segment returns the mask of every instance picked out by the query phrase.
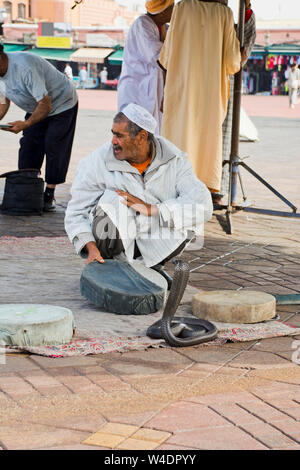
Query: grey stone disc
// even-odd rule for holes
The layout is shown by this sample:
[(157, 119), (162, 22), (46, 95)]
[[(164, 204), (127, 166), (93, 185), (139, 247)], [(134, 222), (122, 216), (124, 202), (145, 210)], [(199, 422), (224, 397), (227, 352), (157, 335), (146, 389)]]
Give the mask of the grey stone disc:
[[(121, 315), (146, 315), (154, 313), (162, 308), (164, 304), (166, 296), (166, 286), (164, 278), (159, 274), (155, 272), (149, 273), (150, 269), (139, 266), (134, 267), (129, 263), (124, 261), (107, 259), (104, 264), (96, 262), (89, 263), (83, 270), (80, 281), (80, 292), (85, 298), (95, 305), (103, 312), (115, 313)], [(149, 278), (149, 274), (151, 274), (151, 281)], [(158, 281), (160, 285), (156, 284)]]
[(68, 343), (72, 339), (74, 326), (74, 319), (71, 310), (58, 306), (38, 304), (4, 304), (0, 306), (0, 344), (16, 346), (30, 346), (53, 345)]

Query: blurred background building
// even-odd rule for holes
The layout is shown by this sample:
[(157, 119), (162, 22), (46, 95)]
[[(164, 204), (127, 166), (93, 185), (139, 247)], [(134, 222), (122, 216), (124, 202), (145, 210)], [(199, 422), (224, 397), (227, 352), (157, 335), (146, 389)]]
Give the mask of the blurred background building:
[(69, 22), (74, 26), (89, 26), (93, 25), (108, 26), (129, 26), (141, 10), (141, 6), (137, 3), (130, 1), (126, 2), (121, 0), (117, 1), (113, 0), (85, 0), (81, 5), (74, 9), (70, 9), (74, 4), (74, 0), (0, 0), (0, 8), (5, 10), (6, 14), (5, 23), (16, 22), (22, 20), (57, 22)]
[[(108, 87), (116, 88), (122, 65), (124, 44), (128, 30), (133, 21), (144, 11), (144, 0), (85, 0), (73, 9), (74, 0), (0, 0), (0, 40), (4, 45), (6, 51), (29, 50), (49, 60), (60, 70), (64, 69), (66, 62), (70, 62), (76, 79), (80, 68), (86, 66), (90, 79), (88, 88), (99, 87), (99, 73), (105, 66), (108, 71)], [(286, 71), (294, 61), (300, 63), (300, 18), (284, 19), (262, 19), (257, 16), (257, 37), (253, 52), (244, 70), (244, 93), (254, 94), (259, 93), (285, 94), (287, 90), (285, 85)]]
[[(0, 38), (7, 52), (29, 50), (49, 60), (62, 71), (67, 61), (71, 63), (75, 76), (75, 81), (80, 68), (86, 66), (90, 78), (88, 87), (94, 87), (99, 85), (99, 73), (105, 65), (108, 69), (108, 74), (112, 82), (111, 87), (116, 87), (116, 78), (120, 75), (122, 63), (123, 49), (128, 29), (134, 20), (140, 15), (142, 10), (140, 2), (120, 0), (85, 0), (74, 8), (74, 0), (0, 0)], [(55, 26), (49, 34), (44, 31), (51, 31), (51, 24)], [(68, 40), (62, 36), (69, 36)]]

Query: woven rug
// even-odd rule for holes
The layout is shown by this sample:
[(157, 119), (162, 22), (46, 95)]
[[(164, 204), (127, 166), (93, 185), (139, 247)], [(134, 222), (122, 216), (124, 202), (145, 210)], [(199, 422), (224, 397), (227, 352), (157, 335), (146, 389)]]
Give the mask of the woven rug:
[(235, 342), (243, 342), (275, 337), (294, 335), (300, 334), (300, 328), (294, 326), (280, 321), (270, 321), (254, 324), (237, 324), (215, 323), (219, 331), (218, 338), (228, 341)]
[[(1, 303), (40, 303), (57, 305), (71, 309), (74, 315), (78, 335), (68, 344), (56, 346), (30, 347), (25, 349), (11, 348), (7, 351), (20, 352), (24, 351), (50, 357), (82, 356), (92, 354), (103, 354), (116, 351), (123, 352), (134, 350), (142, 350), (151, 347), (167, 346), (163, 340), (153, 340), (146, 336), (147, 328), (163, 316), (161, 311), (154, 314), (145, 316), (127, 315), (118, 315), (101, 312), (80, 295), (79, 281), (82, 270), (85, 265), (84, 261), (76, 255), (72, 246), (66, 237), (59, 237), (47, 238), (43, 237), (21, 238), (6, 236), (0, 238), (0, 272), (6, 273), (1, 280)], [(199, 345), (201, 347), (221, 345), (229, 341), (235, 342), (256, 340), (274, 337), (300, 334), (300, 329), (279, 321), (273, 321), (249, 325), (217, 323), (219, 333), (217, 338), (213, 341)], [(190, 303), (193, 296), (199, 290), (188, 286), (176, 315), (181, 316), (190, 315)]]
[(134, 338), (110, 337), (98, 337), (96, 338), (74, 338), (70, 343), (61, 345), (32, 347), (8, 347), (6, 352), (28, 352), (33, 354), (55, 358), (78, 356), (94, 355), (103, 354), (111, 352), (126, 352), (134, 350), (144, 350), (150, 347), (159, 347), (165, 341), (161, 340), (152, 340), (149, 338)]
[[(131, 338), (102, 336), (95, 338), (74, 338), (70, 343), (61, 345), (51, 346), (29, 347), (8, 347), (6, 352), (28, 352), (34, 354), (55, 358), (75, 356), (81, 356), (103, 354), (111, 352), (125, 352), (135, 350), (143, 350), (152, 347), (165, 347), (168, 345), (162, 340), (154, 340), (147, 337), (139, 337)], [(271, 321), (266, 323), (254, 324), (226, 324), (216, 323), (219, 330), (218, 336), (215, 340), (201, 344), (197, 347), (214, 346), (219, 346), (228, 342), (243, 342), (275, 337), (294, 335), (300, 334), (300, 328), (278, 321)]]

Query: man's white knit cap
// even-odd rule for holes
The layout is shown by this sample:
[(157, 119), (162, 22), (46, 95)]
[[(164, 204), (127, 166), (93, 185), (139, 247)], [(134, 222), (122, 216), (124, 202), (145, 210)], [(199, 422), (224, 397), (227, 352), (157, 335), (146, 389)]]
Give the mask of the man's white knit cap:
[(156, 119), (144, 108), (139, 105), (133, 103), (129, 103), (122, 111), (122, 112), (128, 119), (136, 124), (143, 129), (152, 134), (155, 132), (157, 125)]

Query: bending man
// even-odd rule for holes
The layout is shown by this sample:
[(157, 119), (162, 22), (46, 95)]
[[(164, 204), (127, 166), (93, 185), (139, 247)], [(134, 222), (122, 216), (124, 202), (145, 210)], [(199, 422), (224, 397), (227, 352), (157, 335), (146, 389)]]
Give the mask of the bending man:
[(102, 263), (107, 258), (112, 258), (122, 254), (130, 262), (139, 257), (147, 267), (157, 267), (183, 250), (187, 242), (196, 235), (202, 234), (204, 222), (212, 216), (212, 203), (210, 194), (205, 185), (197, 179), (185, 154), (163, 137), (153, 136), (157, 123), (147, 110), (135, 104), (130, 104), (114, 117), (112, 129), (112, 141), (105, 144), (80, 162), (71, 191), (72, 198), (68, 205), (65, 220), (65, 228), (70, 240), (74, 245), (77, 253), (87, 257), (87, 263), (97, 260)]
[(0, 106), (0, 120), (4, 118), (10, 106), (10, 100), (26, 112), (25, 120), (8, 123), (13, 126), (8, 131), (16, 134), (23, 131), (23, 136), (20, 141), (19, 158), (19, 169), (41, 169), (46, 154), (46, 187), (44, 197), (44, 211), (50, 211), (55, 210), (54, 193), (56, 185), (64, 183), (69, 165), (76, 123), (78, 104), (77, 93), (71, 81), (62, 73), (44, 59), (29, 52), (4, 53), (3, 46), (0, 44), (0, 91), (4, 96), (4, 102)]

